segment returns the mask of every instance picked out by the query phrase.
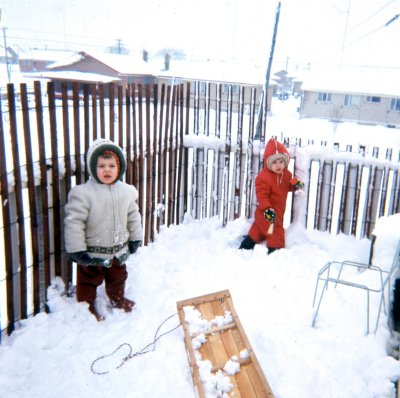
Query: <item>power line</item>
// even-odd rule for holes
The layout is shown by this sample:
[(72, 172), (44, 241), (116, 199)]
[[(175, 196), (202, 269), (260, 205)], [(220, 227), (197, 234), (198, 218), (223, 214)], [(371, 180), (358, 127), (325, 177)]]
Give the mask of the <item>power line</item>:
[(61, 45), (67, 45), (77, 47), (90, 47), (103, 48), (107, 46), (105, 44), (101, 45), (80, 42), (76, 42), (68, 41), (68, 42), (61, 40), (48, 39), (36, 38), (38, 39), (28, 37), (12, 36), (8, 35), (8, 39), (11, 39), (17, 41), (21, 41), (33, 43), (39, 43), (43, 45), (45, 43)]
[(391, 0), (372, 14), (367, 18), (361, 22), (359, 23), (350, 30), (350, 32), (354, 31), (356, 29), (361, 26), (365, 23), (369, 21), (371, 19), (381, 11), (395, 1), (397, 0)]
[(387, 22), (384, 25), (380, 26), (377, 28), (362, 36), (356, 40), (351, 43), (352, 45), (362, 40), (371, 35), (384, 28), (388, 26), (400, 17), (400, 14), (398, 14), (393, 17)]
[(67, 36), (69, 37), (96, 40), (102, 41), (107, 40), (109, 40), (109, 37), (92, 36), (82, 35), (71, 34), (67, 34), (56, 32), (43, 31), (39, 30), (25, 29), (14, 28), (10, 28), (8, 29), (12, 31), (23, 32), (27, 32), (36, 34), (40, 34), (52, 36), (62, 36), (63, 38)]
[(399, 18), (400, 14), (398, 14), (396, 15), (387, 22), (384, 26), (386, 27), (392, 23), (398, 18)]
[[(391, 0), (376, 11), (367, 18), (349, 30), (348, 29), (348, 24), (350, 9), (350, 5), (351, 1), (349, 1), (348, 6), (346, 12), (347, 16), (346, 17), (345, 30), (344, 35), (342, 39), (341, 53), (343, 56), (343, 52), (347, 46), (347, 48), (352, 46), (352, 45), (374, 33), (380, 29), (388, 25), (394, 21), (399, 15), (393, 18), (384, 25), (375, 29), (356, 40), (348, 44), (345, 44), (346, 38), (349, 34), (365, 23), (371, 19), (388, 6), (396, 0)], [(325, 44), (325, 48), (330, 47), (338, 43), (339, 39), (338, 37)]]

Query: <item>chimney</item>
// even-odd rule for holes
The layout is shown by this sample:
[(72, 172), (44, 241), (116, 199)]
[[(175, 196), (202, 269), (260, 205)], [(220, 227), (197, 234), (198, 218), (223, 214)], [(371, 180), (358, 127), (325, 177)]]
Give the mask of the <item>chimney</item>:
[(148, 51), (144, 50), (143, 51), (142, 56), (144, 61), (147, 63), (148, 61)]
[(164, 66), (165, 64), (164, 70), (169, 70), (170, 66), (170, 56), (167, 52), (167, 54), (165, 54)]

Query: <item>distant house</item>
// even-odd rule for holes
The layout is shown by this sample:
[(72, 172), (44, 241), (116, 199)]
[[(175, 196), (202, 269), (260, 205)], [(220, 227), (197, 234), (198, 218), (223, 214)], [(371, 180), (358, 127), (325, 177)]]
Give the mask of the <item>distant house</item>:
[(49, 65), (62, 58), (69, 56), (72, 53), (59, 50), (41, 50), (31, 49), (24, 52), (20, 52), (18, 59), (19, 67), (22, 73), (36, 72), (45, 71)]
[(84, 51), (80, 51), (71, 55), (72, 56), (49, 65), (47, 69), (54, 72), (76, 72), (96, 74), (105, 76), (109, 76), (117, 80), (122, 84), (134, 83), (141, 84), (153, 84), (155, 81), (154, 72), (152, 66), (143, 60), (127, 55), (103, 53), (88, 53)]
[(16, 64), (18, 63), (18, 54), (9, 46), (7, 46), (7, 51), (5, 51), (4, 46), (0, 46), (0, 63)]
[(400, 71), (380, 71), (373, 69), (356, 70), (352, 69), (342, 69), (331, 73), (322, 75), (312, 74), (305, 78), (302, 85), (303, 95), (300, 110), (301, 117), (324, 118), (337, 122), (346, 121), (400, 128)]
[[(80, 95), (83, 93), (83, 86), (89, 84), (98, 85), (96, 84), (120, 83), (120, 79), (110, 76), (87, 72), (55, 71), (46, 71), (42, 72), (34, 72), (23, 75), (36, 80), (42, 80), (42, 79), (53, 82), (55, 90), (56, 96), (60, 96), (62, 89), (62, 85), (65, 84), (69, 95), (72, 95), (73, 84), (77, 82)], [(108, 87), (105, 86), (103, 95), (108, 98), (109, 94)]]
[(287, 99), (287, 97), (293, 95), (297, 97), (300, 93), (299, 85), (300, 87), (299, 81), (292, 76), (288, 74), (287, 70), (281, 70), (274, 74), (271, 79), (273, 81), (276, 83), (276, 90), (274, 94), (275, 95), (282, 99)]
[[(82, 92), (84, 84), (113, 83), (124, 85), (129, 83), (146, 84), (153, 84), (155, 79), (151, 66), (142, 60), (131, 57), (127, 55), (103, 53), (95, 54), (90, 54), (84, 51), (72, 53), (68, 56), (51, 63), (43, 71), (35, 73), (31, 73), (24, 75), (33, 78), (47, 79), (54, 82), (56, 92), (60, 93), (62, 84), (66, 84), (70, 92), (74, 83), (78, 83), (79, 90)], [(106, 87), (103, 95), (108, 96), (108, 91)]]
[[(179, 60), (171, 60), (170, 56), (166, 53), (163, 60), (159, 59), (154, 60), (150, 63), (144, 53), (143, 59), (134, 58), (127, 55), (102, 53), (97, 54), (81, 51), (72, 54), (65, 58), (48, 65), (45, 71), (29, 74), (29, 77), (47, 79), (54, 81), (57, 93), (61, 90), (61, 84), (66, 82), (68, 89), (72, 89), (72, 84), (77, 81), (80, 86), (85, 83), (106, 83), (113, 82), (123, 85), (133, 83), (145, 85), (158, 83), (160, 88), (162, 84), (177, 84), (189, 82), (198, 82), (197, 92), (201, 95), (205, 95), (207, 89), (212, 108), (217, 106), (217, 86), (221, 85), (223, 98), (221, 102), (222, 110), (226, 105), (226, 97), (230, 89), (235, 107), (239, 106), (239, 86), (246, 86), (243, 102), (250, 103), (252, 99), (257, 112), (261, 92), (265, 82), (265, 71), (248, 65), (244, 66), (231, 63), (212, 63), (204, 62), (198, 63)], [(276, 83), (271, 82), (267, 98), (267, 106), (270, 111), (272, 95)], [(192, 84), (192, 101), (194, 101), (195, 85)]]
[[(234, 105), (236, 111), (239, 104), (239, 86), (245, 86), (243, 101), (248, 104), (252, 101), (251, 95), (254, 95), (253, 100), (256, 108), (259, 106), (260, 94), (263, 89), (265, 82), (265, 72), (260, 68), (253, 67), (253, 66), (222, 62), (218, 63), (210, 62), (205, 62), (173, 61), (168, 70), (160, 71), (157, 76), (157, 80), (160, 84), (164, 83), (169, 84), (177, 84), (191, 82), (198, 82), (198, 88), (193, 84), (191, 88), (192, 92), (191, 94), (192, 102), (196, 100), (194, 96), (196, 91), (204, 99), (207, 95), (207, 99), (210, 103), (211, 108), (215, 109), (217, 106), (218, 96), (217, 87), (220, 86), (222, 99), (221, 104), (221, 109), (225, 110), (227, 97), (230, 89)], [(268, 110), (271, 110), (271, 102), (272, 96), (276, 83), (272, 82), (268, 91), (267, 102)]]

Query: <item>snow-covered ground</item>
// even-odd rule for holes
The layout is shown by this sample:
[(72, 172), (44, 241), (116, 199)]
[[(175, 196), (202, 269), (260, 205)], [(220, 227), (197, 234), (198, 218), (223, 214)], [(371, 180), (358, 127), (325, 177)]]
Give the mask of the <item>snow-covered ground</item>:
[[(247, 232), (249, 221), (241, 218), (223, 227), (217, 218), (198, 221), (186, 217), (184, 224), (163, 229), (152, 244), (139, 250), (128, 262), (127, 296), (137, 301), (137, 307), (130, 315), (109, 307), (103, 287), (98, 292), (98, 307), (107, 319), (98, 323), (83, 303), (78, 304), (74, 298), (61, 295), (64, 287), (58, 279), (48, 290), (50, 312), (20, 322), (16, 331), (0, 345), (1, 374), (0, 385), (1, 396), (6, 398), (103, 397), (145, 398), (162, 397), (195, 397), (181, 326), (161, 337), (154, 346), (150, 345), (146, 354), (131, 357), (117, 370), (122, 358), (130, 353), (126, 344), (114, 352), (121, 344), (128, 343), (135, 354), (152, 342), (159, 326), (158, 336), (176, 327), (179, 322), (175, 314), (177, 301), (222, 290), (229, 289), (237, 312), (272, 390), (277, 398), (361, 398), (394, 397), (394, 381), (400, 377), (400, 363), (390, 356), (392, 339), (387, 324), (387, 318), (382, 312), (377, 333), (366, 334), (366, 298), (363, 290), (343, 286), (327, 289), (315, 327), (311, 326), (313, 314), (313, 298), (318, 270), (332, 259), (368, 262), (370, 242), (343, 235), (333, 236), (326, 232), (308, 231), (293, 223), (287, 230), (287, 248), (267, 256), (265, 245), (258, 245), (253, 252), (242, 252), (237, 249), (241, 236)], [(395, 247), (400, 235), (400, 214), (380, 219), (376, 227), (377, 239), (374, 264), (384, 267), (390, 265)], [(374, 329), (378, 305), (378, 295), (371, 295), (371, 329)], [(355, 274), (356, 281), (371, 282), (372, 273)], [(209, 397), (227, 396), (210, 393)], [(109, 354), (113, 355), (104, 359), (94, 360)]]

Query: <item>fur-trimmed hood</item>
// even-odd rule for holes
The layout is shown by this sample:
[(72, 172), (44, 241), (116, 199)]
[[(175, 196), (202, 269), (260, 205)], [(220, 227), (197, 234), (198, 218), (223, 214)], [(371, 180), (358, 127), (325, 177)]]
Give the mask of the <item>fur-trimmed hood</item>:
[(288, 167), (290, 160), (289, 154), (287, 150), (284, 145), (279, 142), (275, 139), (271, 139), (267, 142), (264, 154), (264, 164), (270, 171), (271, 165), (276, 159), (282, 158), (285, 163), (285, 167)]

